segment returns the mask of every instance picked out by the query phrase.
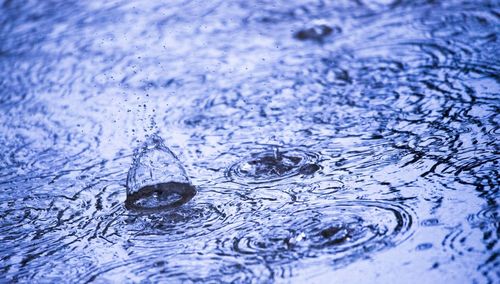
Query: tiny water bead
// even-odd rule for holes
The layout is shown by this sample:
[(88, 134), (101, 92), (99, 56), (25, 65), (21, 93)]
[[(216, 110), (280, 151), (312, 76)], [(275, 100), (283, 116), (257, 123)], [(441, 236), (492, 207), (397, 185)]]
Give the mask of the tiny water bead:
[(192, 184), (180, 161), (170, 149), (166, 146), (161, 138), (156, 135), (151, 135), (140, 148), (135, 151), (133, 163), (128, 173), (127, 180), (127, 192), (126, 207), (133, 210), (145, 212), (152, 212), (171, 209), (178, 207), (186, 203), (196, 195), (196, 189)]
[(272, 150), (254, 153), (230, 167), (227, 173), (230, 178), (237, 182), (241, 180), (249, 184), (253, 184), (271, 182), (280, 180), (297, 175), (311, 175), (320, 169), (318, 162), (318, 156), (315, 154), (296, 149), (282, 150), (275, 148)]

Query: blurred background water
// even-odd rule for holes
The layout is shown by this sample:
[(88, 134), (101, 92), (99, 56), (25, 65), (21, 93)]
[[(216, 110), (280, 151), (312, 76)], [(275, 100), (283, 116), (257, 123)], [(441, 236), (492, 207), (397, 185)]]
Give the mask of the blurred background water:
[[(269, 282), (334, 283), (500, 283), (499, 177), (500, 69), (499, 53), (500, 5), (498, 1), (419, 0), (187, 1), (28, 1), (3, 0), (0, 10), (0, 282), (120, 283), (137, 282), (264, 283)], [(177, 210), (144, 215), (125, 209), (126, 179), (134, 150), (152, 133), (157, 133), (180, 159), (199, 194)]]

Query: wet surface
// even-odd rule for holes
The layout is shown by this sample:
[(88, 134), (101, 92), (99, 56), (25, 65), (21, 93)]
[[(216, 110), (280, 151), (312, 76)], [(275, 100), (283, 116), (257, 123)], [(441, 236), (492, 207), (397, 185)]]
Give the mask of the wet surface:
[[(360, 283), (367, 279), (382, 283), (419, 281), (427, 283), (499, 283), (499, 276), (499, 81), (500, 68), (499, 55), (500, 5), (495, 1), (310, 1), (203, 1), (134, 2), (126, 1), (3, 1), (0, 10), (0, 276), (1, 282), (182, 282), (330, 282)], [(197, 194), (182, 205), (148, 214), (127, 209), (127, 175), (142, 144), (156, 133), (165, 140), (160, 152), (178, 158), (189, 182), (196, 186)], [(179, 202), (179, 197), (157, 189), (155, 198), (167, 204)]]

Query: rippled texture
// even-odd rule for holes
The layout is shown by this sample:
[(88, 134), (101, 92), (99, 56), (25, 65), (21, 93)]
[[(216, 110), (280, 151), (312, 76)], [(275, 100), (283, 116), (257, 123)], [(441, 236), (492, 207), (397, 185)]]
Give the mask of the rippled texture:
[[(497, 1), (366, 0), (244, 1), (5, 1), (0, 8), (0, 282), (146, 282), (254, 283), (273, 282), (320, 283), (407, 282), (438, 283), (499, 283), (499, 142), (500, 6)], [(198, 193), (193, 199), (178, 208), (142, 214), (126, 208), (127, 176), (136, 149), (153, 133), (158, 133), (181, 162)]]
[(229, 168), (228, 175), (233, 181), (246, 180), (247, 183), (267, 183), (285, 179), (292, 176), (301, 174), (305, 175), (313, 173), (319, 169), (318, 165), (314, 163), (315, 155), (306, 153), (296, 150), (288, 150), (284, 152), (280, 151), (278, 147), (270, 151), (266, 151), (252, 154), (250, 157), (245, 157), (238, 163)]

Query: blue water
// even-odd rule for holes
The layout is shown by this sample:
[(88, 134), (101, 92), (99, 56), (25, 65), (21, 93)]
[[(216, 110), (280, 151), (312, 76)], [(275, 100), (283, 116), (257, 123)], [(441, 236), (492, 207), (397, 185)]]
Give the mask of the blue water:
[[(500, 3), (496, 1), (420, 0), (188, 1), (4, 1), (0, 3), (0, 282), (43, 283), (224, 283), (500, 283), (499, 157), (500, 111)], [(138, 150), (151, 137), (160, 137), (179, 162), (175, 166), (196, 189), (196, 195), (180, 206), (146, 213), (126, 208), (128, 171), (133, 171)], [(158, 173), (156, 165), (149, 165), (151, 172)]]

